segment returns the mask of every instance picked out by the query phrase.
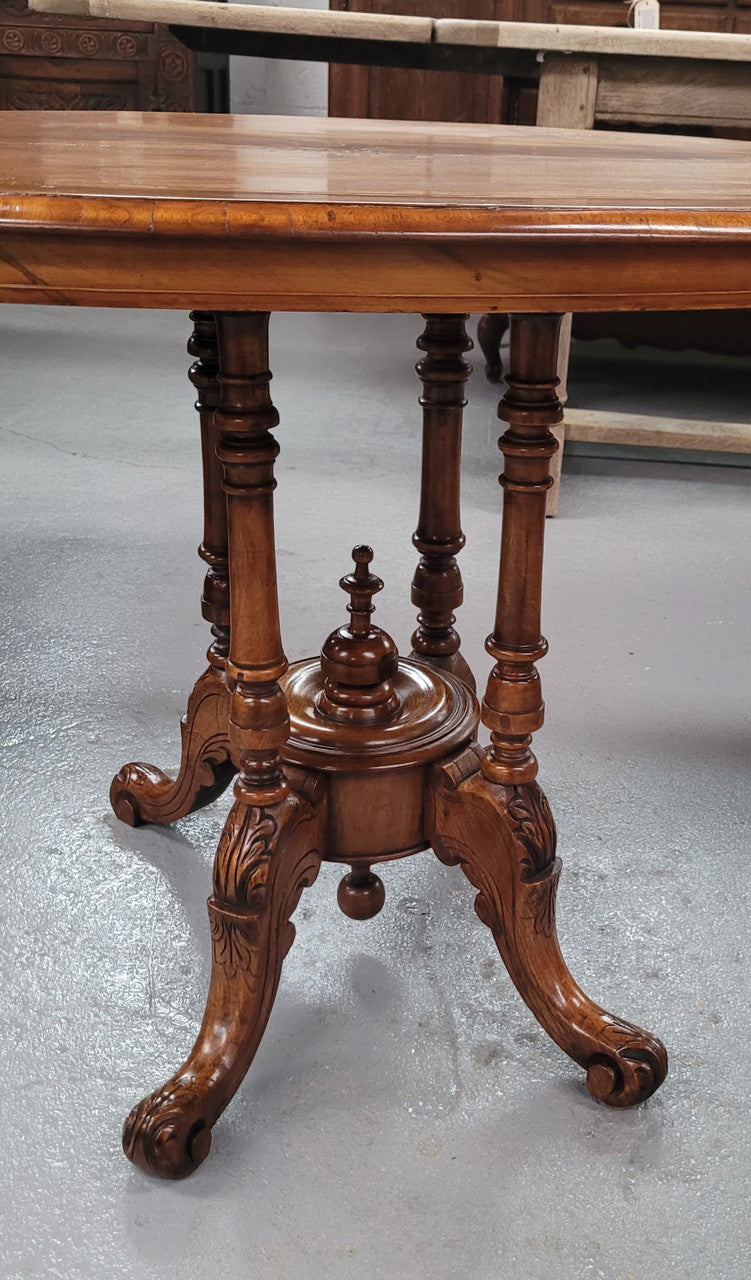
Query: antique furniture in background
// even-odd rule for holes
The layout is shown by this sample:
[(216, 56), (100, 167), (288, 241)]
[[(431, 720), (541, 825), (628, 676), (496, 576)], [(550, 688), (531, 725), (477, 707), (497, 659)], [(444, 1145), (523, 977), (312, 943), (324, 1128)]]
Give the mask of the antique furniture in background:
[[(329, 80), (329, 115), (394, 119), (447, 120), (534, 124), (536, 119), (537, 76), (493, 76), (468, 79), (460, 73), (442, 75), (437, 72), (335, 64), (331, 66)], [(489, 22), (514, 22), (627, 27), (627, 4), (622, 0), (329, 0), (332, 11), (427, 15), (439, 20), (472, 19), (478, 24)], [(660, 21), (662, 30), (751, 33), (751, 2), (747, 0), (683, 0), (679, 3), (660, 3)]]
[(162, 24), (143, 19), (93, 20), (79, 11), (59, 16), (30, 12), (25, 0), (0, 0), (0, 109), (97, 110), (227, 111), (228, 107), (226, 57), (194, 55)]
[[(513, 109), (504, 93), (503, 75), (478, 72), (470, 75), (460, 70), (441, 70), (357, 65), (332, 61), (329, 71), (329, 115), (336, 117), (496, 123), (509, 120)], [(452, 18), (469, 20), (498, 21), (523, 15), (511, 14), (509, 0), (403, 0), (331, 0), (330, 10), (340, 12), (384, 15), (407, 14), (434, 19)]]
[[(583, 129), (623, 125), (708, 133), (714, 130), (751, 130), (751, 48), (747, 37), (731, 37), (721, 41), (694, 34), (661, 31), (627, 33), (633, 43), (633, 53), (606, 56), (583, 35), (579, 52), (548, 52), (541, 71), (536, 108), (536, 125)], [(612, 414), (567, 408), (556, 438), (603, 443), (742, 453), (751, 451), (751, 425), (669, 419), (659, 416)], [(675, 313), (626, 319), (613, 313), (605, 317), (567, 316), (560, 353), (561, 398), (565, 403), (569, 343), (573, 324), (579, 337), (627, 336), (633, 343), (643, 320), (642, 339), (660, 345), (720, 349), (721, 332), (712, 333), (711, 312), (687, 317), (676, 327)], [(493, 381), (501, 381), (500, 341), (509, 324), (507, 318), (498, 313), (483, 315), (478, 326), (478, 340), (485, 357), (487, 376)], [(742, 342), (751, 351), (751, 312), (734, 313), (733, 350)], [(558, 482), (547, 499), (549, 516), (557, 511)], [(562, 446), (556, 462), (556, 482), (560, 479)], [(568, 37), (561, 32), (561, 45)]]
[[(593, 1096), (616, 1108), (642, 1102), (663, 1082), (668, 1062), (659, 1040), (592, 1003), (567, 971), (555, 938), (555, 894), (559, 873), (553, 817), (538, 783), (532, 736), (544, 719), (537, 663), (546, 653), (540, 620), (545, 503), (560, 411), (555, 375), (561, 314), (577, 309), (724, 308), (751, 304), (751, 146), (744, 143), (528, 129), (263, 117), (25, 113), (0, 116), (0, 175), (0, 234), (0, 301), (193, 309), (192, 365), (204, 446), (205, 511), (203, 612), (212, 629), (209, 664), (189, 700), (178, 778), (150, 765), (128, 764), (111, 785), (114, 810), (125, 822), (170, 822), (217, 797), (237, 774), (233, 804), (216, 855), (210, 913), (214, 963), (205, 1017), (194, 1048), (179, 1071), (134, 1109), (124, 1128), (125, 1151), (141, 1167), (164, 1178), (186, 1177), (209, 1153), (212, 1126), (239, 1087), (263, 1032), (294, 930), (289, 918), (324, 858), (349, 866), (338, 896), (344, 912), (362, 919), (381, 909), (385, 891), (372, 866), (430, 847), (448, 864), (459, 864), (478, 891), (476, 903), (522, 996), (554, 1040), (585, 1069)], [(409, 659), (371, 619), (378, 587), (369, 547), (354, 547), (355, 568), (341, 583), (350, 599), (348, 624), (333, 617), (310, 642), (322, 655), (288, 666), (279, 626), (272, 504), (278, 416), (270, 399), (267, 330), (270, 310), (424, 312), (418, 372), (422, 384), (423, 462), (412, 598), (419, 612)], [(480, 706), (453, 624), (462, 598), (459, 463), (467, 352), (466, 313), (495, 307), (513, 313), (510, 370), (498, 416), (505, 422), (502, 545), (495, 622), (486, 646), (494, 662)], [(484, 749), (475, 742), (480, 718), (491, 739)]]

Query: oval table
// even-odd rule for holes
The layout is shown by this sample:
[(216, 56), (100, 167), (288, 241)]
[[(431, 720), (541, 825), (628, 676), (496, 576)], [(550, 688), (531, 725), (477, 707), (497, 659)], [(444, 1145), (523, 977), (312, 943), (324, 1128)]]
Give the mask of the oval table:
[[(537, 782), (531, 735), (542, 724), (540, 598), (546, 491), (561, 408), (556, 393), (557, 344), (562, 314), (571, 311), (751, 307), (751, 144), (728, 141), (497, 127), (251, 117), (0, 112), (0, 302), (192, 309), (191, 368), (202, 432), (205, 506), (203, 612), (214, 636), (183, 722), (183, 754), (176, 779), (149, 764), (127, 764), (111, 784), (113, 810), (125, 823), (171, 822), (214, 799), (235, 779), (234, 801), (217, 850), (209, 912), (214, 949), (205, 1018), (188, 1059), (163, 1086), (134, 1108), (123, 1130), (125, 1151), (140, 1167), (163, 1178), (185, 1177), (207, 1156), (212, 1126), (239, 1087), (263, 1033), (294, 931), (290, 916), (325, 858), (348, 866), (337, 895), (345, 913), (364, 919), (380, 910), (385, 891), (372, 866), (428, 847), (463, 870), (477, 890), (476, 906), (527, 1005), (556, 1042), (584, 1069), (591, 1094), (616, 1108), (644, 1101), (668, 1071), (665, 1050), (655, 1037), (595, 1005), (574, 981), (561, 956), (554, 927), (558, 874), (553, 817)], [(412, 599), (419, 612), (411, 656), (400, 659), (389, 633), (373, 624), (373, 599), (380, 586), (368, 546), (353, 549), (354, 568), (342, 579), (349, 617), (323, 640), (319, 656), (288, 666), (279, 632), (272, 504), (277, 416), (269, 395), (267, 321), (274, 310), (422, 312), (423, 463)], [(468, 311), (512, 313), (509, 376), (501, 404), (504, 502), (496, 616), (486, 647), (495, 662), (480, 705), (453, 624), (461, 601), (460, 444), (469, 341), (464, 325)], [(479, 720), (489, 731), (489, 746), (476, 744)]]

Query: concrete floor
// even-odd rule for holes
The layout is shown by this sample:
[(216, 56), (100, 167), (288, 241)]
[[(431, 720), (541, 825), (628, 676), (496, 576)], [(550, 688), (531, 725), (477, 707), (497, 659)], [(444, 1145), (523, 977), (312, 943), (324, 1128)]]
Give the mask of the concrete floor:
[[(552, 650), (541, 666), (549, 717), (538, 741), (542, 780), (557, 816), (564, 864), (558, 926), (571, 969), (593, 997), (661, 1035), (671, 1052), (671, 1073), (659, 1094), (636, 1112), (612, 1113), (587, 1097), (581, 1072), (546, 1038), (513, 990), (463, 878), (427, 853), (386, 868), (387, 905), (375, 921), (356, 925), (335, 908), (336, 868), (326, 867), (296, 914), (298, 932), (267, 1033), (244, 1088), (216, 1128), (211, 1158), (188, 1183), (157, 1184), (131, 1168), (119, 1150), (120, 1125), (132, 1104), (183, 1060), (202, 1014), (210, 950), (204, 902), (226, 801), (169, 829), (126, 829), (107, 810), (108, 780), (127, 759), (177, 762), (179, 718), (208, 639), (199, 615), (200, 476), (181, 315), (7, 308), (1, 310), (4, 594), (2, 727), (3, 859), (0, 1063), (4, 1152), (0, 1173), (0, 1276), (66, 1279), (215, 1280), (748, 1280), (751, 1258), (748, 1206), (751, 1107), (747, 1098), (749, 973), (749, 470), (578, 459), (566, 468), (560, 518), (548, 524), (544, 625)], [(376, 617), (406, 647), (414, 616), (409, 600), (419, 449), (414, 317), (276, 317), (271, 348), (282, 445), (277, 496), (280, 583), (286, 647), (292, 659), (314, 650), (344, 612), (337, 584), (355, 542), (372, 541), (384, 580)], [(499, 520), (494, 392), (478, 375), (466, 421), (462, 630), (469, 659), (484, 680), (483, 639), (492, 621)]]

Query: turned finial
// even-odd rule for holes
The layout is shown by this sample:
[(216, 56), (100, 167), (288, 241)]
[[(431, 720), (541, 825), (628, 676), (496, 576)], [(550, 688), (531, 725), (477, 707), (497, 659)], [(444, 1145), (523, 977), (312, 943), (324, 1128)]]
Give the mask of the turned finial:
[(398, 653), (395, 643), (388, 634), (372, 624), (373, 597), (383, 586), (382, 580), (370, 572), (369, 566), (373, 558), (372, 548), (366, 546), (356, 546), (352, 554), (356, 570), (340, 579), (340, 586), (351, 597), (347, 609), (350, 616), (349, 623), (333, 632), (324, 643), (321, 653), (321, 667), (324, 678), (324, 686), (316, 701), (317, 710), (327, 718), (351, 724), (371, 724), (390, 719), (399, 708), (399, 700), (392, 682), (398, 668)]
[(340, 579), (340, 586), (351, 596), (347, 609), (351, 616), (349, 628), (353, 635), (359, 637), (367, 636), (371, 630), (370, 617), (375, 607), (372, 602), (372, 597), (383, 588), (383, 581), (375, 575), (369, 572), (369, 566), (373, 559), (373, 549), (366, 545), (359, 545), (352, 550), (352, 557), (355, 563), (355, 574), (349, 574)]

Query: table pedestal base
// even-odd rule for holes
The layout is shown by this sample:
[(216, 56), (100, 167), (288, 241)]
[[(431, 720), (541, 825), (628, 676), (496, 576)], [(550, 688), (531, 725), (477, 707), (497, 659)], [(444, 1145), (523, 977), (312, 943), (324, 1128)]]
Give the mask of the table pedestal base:
[[(176, 781), (149, 765), (128, 764), (112, 782), (113, 809), (126, 823), (170, 822), (217, 797), (237, 772), (234, 801), (217, 850), (209, 909), (213, 949), (211, 980), (203, 1023), (187, 1060), (165, 1085), (135, 1107), (123, 1128), (125, 1153), (144, 1170), (165, 1179), (187, 1177), (209, 1153), (212, 1127), (239, 1087), (262, 1037), (295, 929), (290, 918), (324, 858), (350, 865), (338, 891), (339, 904), (350, 917), (367, 918), (382, 908), (385, 890), (372, 866), (431, 846), (446, 864), (459, 864), (478, 892), (475, 909), (492, 934), (519, 993), (548, 1033), (586, 1072), (589, 1092), (610, 1106), (626, 1107), (649, 1097), (665, 1078), (668, 1058), (658, 1039), (596, 1006), (575, 983), (561, 956), (555, 933), (555, 894), (560, 871), (553, 818), (538, 783), (530, 736), (543, 720), (540, 684), (534, 663), (547, 650), (538, 628), (545, 501), (559, 405), (555, 396), (556, 316), (513, 317), (510, 383), (500, 411), (510, 427), (501, 443), (506, 457), (503, 545), (496, 623), (486, 647), (496, 660), (480, 710), (452, 621), (463, 590), (454, 554), (464, 545), (458, 518), (458, 456), (467, 344), (461, 316), (430, 317), (421, 341), (424, 423), (423, 484), (413, 597), (420, 610), (412, 658), (399, 660), (393, 640), (372, 623), (372, 598), (382, 584), (370, 571), (371, 549), (354, 549), (355, 571), (340, 582), (350, 597), (348, 623), (329, 635), (318, 658), (287, 668), (279, 636), (271, 504), (275, 413), (268, 398), (266, 315), (226, 313), (194, 313), (193, 369), (204, 440), (206, 530), (201, 552), (208, 565), (203, 607), (214, 634), (208, 669), (194, 688), (183, 727), (183, 761)], [(492, 735), (489, 748), (475, 743), (480, 716)]]

